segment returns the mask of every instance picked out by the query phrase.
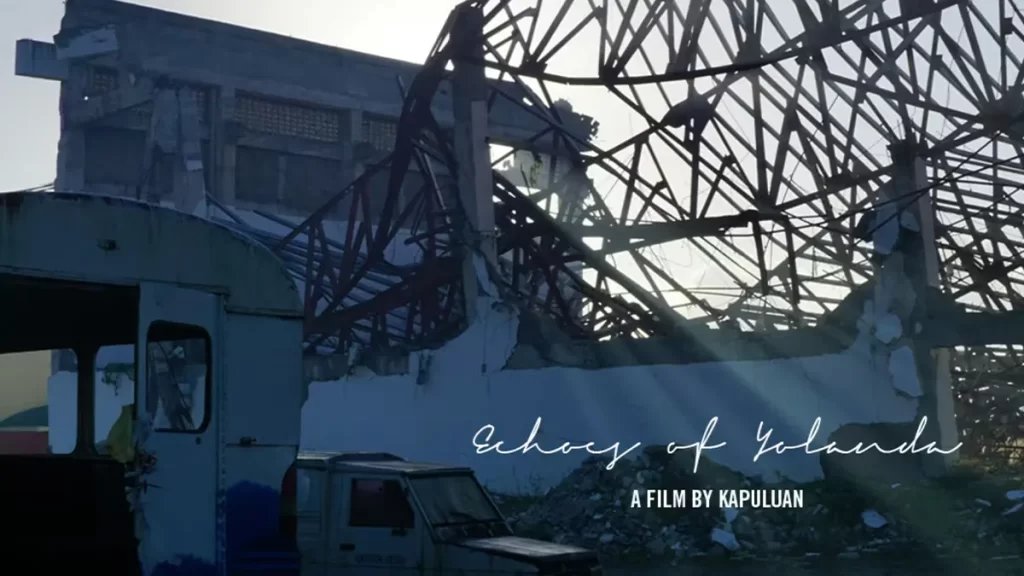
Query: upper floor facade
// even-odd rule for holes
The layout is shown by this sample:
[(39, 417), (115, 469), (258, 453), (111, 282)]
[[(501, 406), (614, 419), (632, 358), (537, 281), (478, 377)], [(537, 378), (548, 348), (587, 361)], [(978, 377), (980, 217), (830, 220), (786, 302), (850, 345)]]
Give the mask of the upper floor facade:
[[(19, 75), (60, 81), (62, 126), (57, 185), (60, 190), (164, 200), (197, 184), (218, 201), (236, 208), (268, 210), (282, 216), (306, 216), (351, 182), (367, 164), (388, 154), (394, 144), (406, 89), (421, 67), (409, 63), (112, 0), (68, 0), (63, 20), (53, 42), (23, 40), (18, 42), (16, 71)], [(551, 136), (537, 138), (549, 125), (528, 107), (531, 97), (521, 83), (491, 81), (501, 96), (494, 99), (489, 116), (490, 142), (545, 154), (557, 149)], [(453, 126), (451, 87), (444, 81), (433, 97), (433, 114), (444, 130)], [(569, 112), (583, 139), (588, 138), (592, 119)], [(418, 189), (423, 180), (413, 168), (402, 188)], [(383, 202), (385, 181), (371, 184), (371, 198)], [(344, 201), (335, 209), (345, 214)]]

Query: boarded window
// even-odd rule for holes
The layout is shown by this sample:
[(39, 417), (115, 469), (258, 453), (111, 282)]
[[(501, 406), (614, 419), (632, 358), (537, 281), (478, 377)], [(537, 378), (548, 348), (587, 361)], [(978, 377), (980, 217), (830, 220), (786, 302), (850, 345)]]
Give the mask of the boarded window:
[(279, 152), (249, 147), (238, 147), (236, 158), (236, 196), (239, 200), (260, 203), (276, 203), (278, 199), (279, 165)]
[(332, 142), (340, 141), (340, 115), (338, 111), (310, 107), (249, 96), (239, 96), (236, 101), (235, 118), (245, 129), (259, 133), (302, 138), (310, 140)]
[[(173, 174), (177, 163), (181, 162), (177, 155), (154, 149), (148, 170), (144, 165), (146, 134), (140, 130), (95, 126), (85, 130), (85, 181), (87, 185), (106, 185), (123, 186), (126, 192), (148, 190), (147, 199), (159, 199), (168, 197), (173, 191)], [(213, 177), (209, 141), (204, 139), (200, 143), (203, 159), (205, 185), (210, 188)]]
[(136, 130), (101, 127), (91, 127), (85, 131), (85, 184), (112, 184), (132, 187), (139, 186), (143, 181), (142, 166), (146, 136), (143, 132)]
[(209, 120), (211, 94), (210, 90), (193, 86), (192, 89), (192, 95), (196, 105), (196, 109), (199, 123), (202, 125), (208, 124)]
[(312, 212), (319, 208), (335, 193), (340, 189), (341, 161), (309, 156), (287, 155), (285, 159), (285, 182), (283, 203), (287, 206)]
[[(86, 76), (86, 86), (83, 94), (89, 98), (103, 95), (119, 88), (119, 75), (117, 70), (104, 67), (90, 67)], [(204, 124), (209, 122), (211, 91), (208, 87), (191, 85), (192, 94), (196, 104), (199, 123)], [(151, 103), (132, 108), (132, 112), (148, 118), (152, 109)]]
[(369, 114), (363, 114), (361, 126), (361, 141), (369, 145), (375, 150), (382, 153), (393, 151), (397, 136), (397, 122), (394, 118)]
[(88, 97), (101, 95), (111, 91), (117, 89), (119, 85), (119, 79), (117, 71), (112, 69), (100, 67), (93, 67), (89, 69), (86, 79), (85, 95)]

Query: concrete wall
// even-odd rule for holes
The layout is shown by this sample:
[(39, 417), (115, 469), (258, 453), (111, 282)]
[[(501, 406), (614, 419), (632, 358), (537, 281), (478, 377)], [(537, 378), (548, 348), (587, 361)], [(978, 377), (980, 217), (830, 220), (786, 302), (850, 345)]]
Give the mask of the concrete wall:
[(760, 444), (756, 439), (759, 421), (774, 429), (773, 440), (795, 445), (806, 440), (814, 419), (820, 417), (819, 445), (843, 424), (912, 423), (917, 419), (920, 389), (909, 348), (885, 352), (874, 335), (869, 309), (862, 332), (847, 350), (836, 354), (779, 360), (631, 366), (593, 370), (569, 368), (506, 369), (506, 362), (517, 347), (518, 317), (503, 306), (486, 301), (486, 313), (466, 332), (434, 352), (413, 353), (407, 374), (379, 376), (362, 367), (341, 381), (312, 383), (303, 413), (302, 448), (306, 450), (347, 450), (388, 451), (409, 458), (472, 466), (486, 485), (504, 493), (527, 493), (553, 486), (582, 461), (587, 454), (521, 455), (476, 454), (472, 438), (483, 425), (495, 426), (494, 441), (503, 440), (507, 449), (522, 445), (538, 417), (543, 419), (537, 442), (547, 450), (568, 442), (582, 444), (593, 441), (598, 449), (620, 441), (624, 450), (638, 441), (645, 445), (688, 444), (699, 441), (711, 417), (720, 419), (710, 444), (726, 441), (727, 445), (704, 455), (743, 473), (775, 479), (781, 475), (800, 482), (822, 476), (819, 456), (797, 451), (767, 455), (753, 462)]
[[(725, 447), (705, 452), (705, 457), (746, 474), (806, 481), (823, 475), (819, 457), (799, 451), (766, 455), (753, 462), (760, 445), (756, 438), (759, 423), (773, 430), (771, 443), (797, 444), (805, 440), (816, 417), (822, 420), (816, 444), (823, 444), (834, 431), (847, 424), (914, 423), (918, 417), (921, 389), (907, 346), (889, 352), (882, 346), (868, 308), (860, 335), (846, 350), (833, 354), (771, 360), (677, 364), (667, 363), (597, 369), (560, 367), (512, 368), (508, 364), (513, 354), (522, 354), (519, 315), (504, 305), (482, 299), (483, 316), (464, 333), (435, 351), (414, 352), (400, 374), (378, 375), (364, 367), (354, 367), (342, 381), (312, 382), (302, 416), (302, 448), (308, 450), (389, 451), (408, 458), (472, 466), (487, 486), (505, 493), (530, 493), (553, 486), (581, 462), (587, 454), (521, 455), (475, 454), (473, 438), (487, 424), (496, 427), (491, 441), (504, 440), (506, 450), (523, 444), (538, 417), (543, 419), (536, 441), (547, 450), (567, 442), (582, 444), (593, 441), (596, 450), (621, 441), (623, 452), (638, 441), (644, 445), (687, 444), (699, 441), (711, 417), (720, 418), (709, 445), (726, 442)], [(74, 444), (74, 373), (58, 372), (49, 381), (50, 444), (56, 453), (70, 451)], [(103, 364), (124, 360), (113, 348), (100, 354), (96, 402), (96, 437), (103, 440), (124, 404), (133, 401), (130, 381), (103, 384)]]

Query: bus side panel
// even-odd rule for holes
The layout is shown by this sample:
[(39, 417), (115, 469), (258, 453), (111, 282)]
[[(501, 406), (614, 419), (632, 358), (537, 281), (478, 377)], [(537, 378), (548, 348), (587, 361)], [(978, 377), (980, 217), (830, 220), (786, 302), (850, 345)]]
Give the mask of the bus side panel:
[(293, 446), (297, 449), (299, 444), (302, 403), (306, 386), (303, 373), (302, 356), (302, 320), (229, 313), (227, 315), (226, 344), (226, 386), (225, 441), (229, 444), (248, 443), (261, 446)]
[(225, 391), (223, 476), (226, 561), (229, 575), (260, 573), (266, 575), (296, 573), (298, 560), (294, 542), (283, 539), (280, 524), (282, 482), (298, 451), (304, 382), (302, 371), (302, 320), (251, 315), (231, 314), (227, 315), (225, 372), (227, 384)]
[(267, 576), (297, 575), (300, 567), (300, 559), (295, 538), (289, 538), (282, 526), (281, 507), (281, 488), (285, 473), (296, 456), (296, 449), (288, 447), (254, 447), (230, 445), (226, 448), (225, 459), (227, 488), (225, 502), (226, 559), (228, 576), (256, 575)]

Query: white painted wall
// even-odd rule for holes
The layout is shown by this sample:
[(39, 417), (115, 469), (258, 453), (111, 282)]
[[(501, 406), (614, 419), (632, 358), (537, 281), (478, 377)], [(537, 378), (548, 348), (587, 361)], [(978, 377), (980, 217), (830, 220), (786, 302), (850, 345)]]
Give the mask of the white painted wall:
[(495, 425), (494, 440), (505, 440), (507, 449), (524, 443), (537, 417), (544, 418), (538, 443), (552, 449), (565, 442), (582, 443), (594, 441), (599, 448), (620, 440), (625, 448), (638, 441), (648, 445), (698, 442), (710, 418), (721, 418), (711, 443), (726, 441), (728, 446), (705, 454), (738, 471), (771, 479), (779, 474), (800, 482), (821, 476), (819, 456), (796, 452), (765, 456), (755, 464), (757, 423), (776, 429), (773, 438), (795, 444), (805, 440), (816, 416), (823, 419), (817, 439), (824, 441), (834, 430), (848, 423), (914, 422), (920, 391), (915, 371), (906, 372), (905, 354), (880, 354), (870, 321), (856, 344), (842, 354), (785, 360), (628, 367), (599, 370), (552, 368), (532, 370), (501, 370), (515, 345), (518, 322), (514, 314), (487, 306), (488, 312), (466, 332), (435, 352), (425, 385), (415, 384), (420, 355), (411, 359), (409, 375), (377, 376), (365, 370), (340, 381), (313, 383), (302, 416), (302, 448), (306, 450), (337, 450), (388, 451), (408, 458), (472, 466), (485, 485), (505, 493), (527, 493), (552, 486), (579, 464), (586, 455), (516, 455), (476, 454), (472, 440), (482, 425)]

